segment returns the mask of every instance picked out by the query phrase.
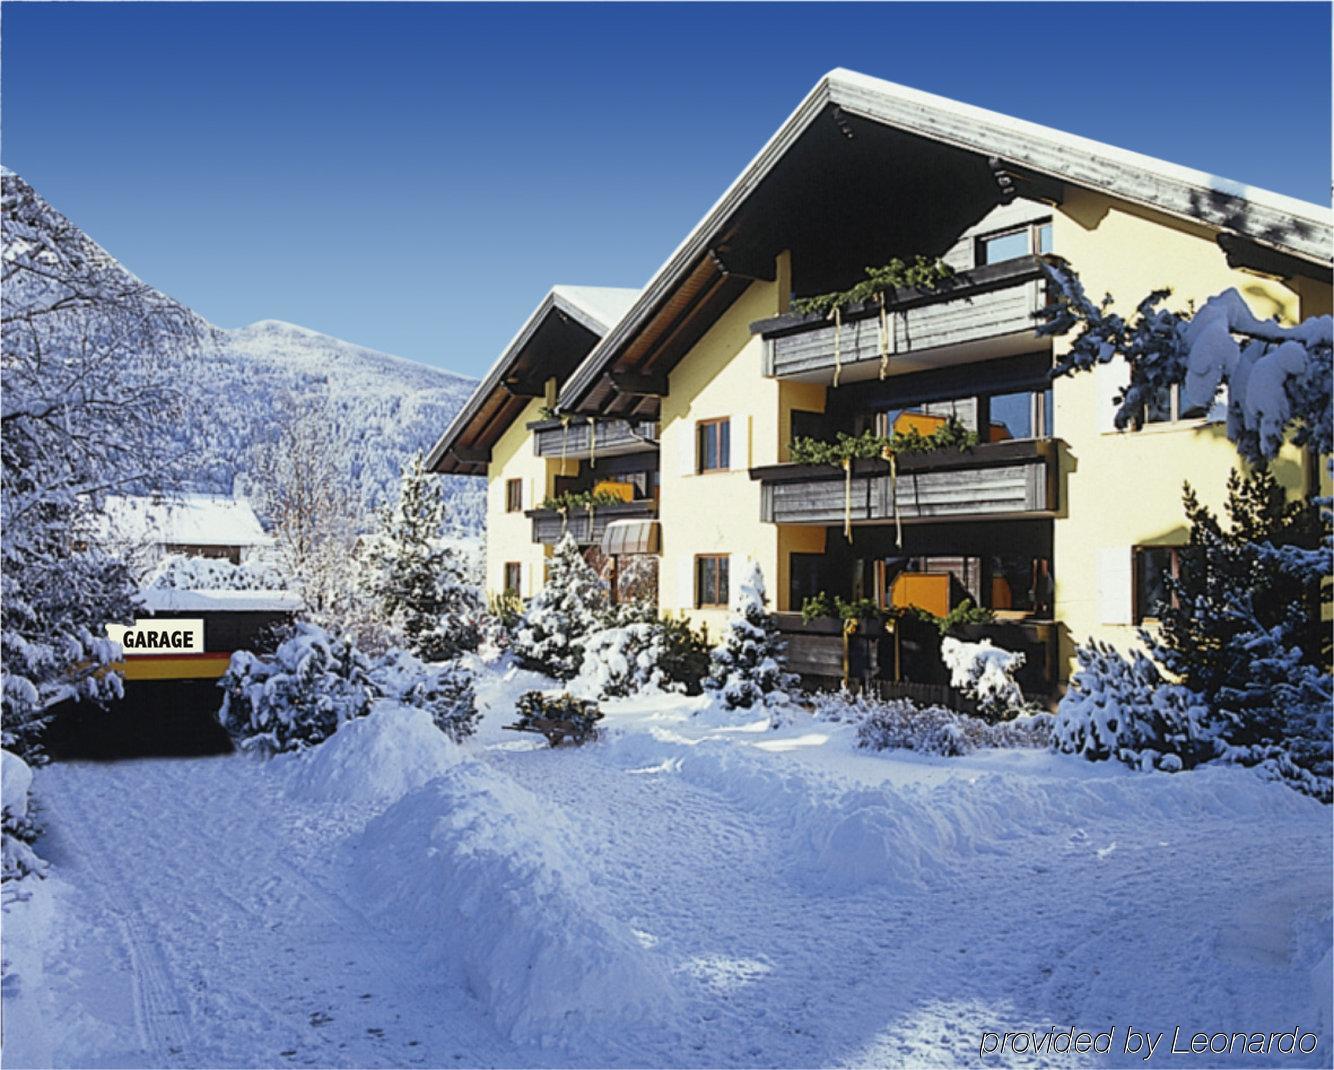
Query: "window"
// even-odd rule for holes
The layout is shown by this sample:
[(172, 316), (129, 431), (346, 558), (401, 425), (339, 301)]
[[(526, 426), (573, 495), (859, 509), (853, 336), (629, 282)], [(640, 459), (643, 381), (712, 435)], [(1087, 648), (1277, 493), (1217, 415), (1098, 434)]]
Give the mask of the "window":
[(1003, 554), (990, 557), (989, 563), (990, 576), (987, 607), (998, 612), (1011, 611), (1047, 616), (1051, 611), (1052, 578), (1049, 559), (1016, 554)]
[(522, 571), (520, 562), (506, 562), (504, 566), (504, 594), (517, 596), (521, 594), (521, 575)]
[(799, 611), (806, 599), (813, 597), (823, 589), (821, 581), (822, 563), (825, 555), (817, 553), (790, 553), (789, 558), (789, 610)]
[(726, 418), (698, 421), (697, 428), (697, 463), (696, 470), (700, 473), (724, 470), (730, 468), (730, 420)]
[(725, 555), (701, 555), (696, 557), (696, 608), (715, 607), (727, 607), (729, 600), (729, 557)]
[(1222, 421), (1226, 415), (1225, 387), (1221, 385), (1212, 404), (1206, 408), (1184, 409), (1180, 383), (1157, 387), (1145, 406), (1145, 424), (1164, 423), (1195, 419), (1206, 419), (1210, 421)]
[(886, 435), (914, 430), (928, 436), (943, 426), (951, 416), (969, 430), (977, 430), (977, 397), (962, 398), (930, 402), (903, 408), (888, 409), (879, 415), (878, 433)]
[(1134, 619), (1136, 623), (1159, 617), (1164, 608), (1178, 605), (1175, 599), (1170, 593), (1167, 583), (1167, 577), (1176, 578), (1180, 576), (1181, 559), (1183, 548), (1175, 547), (1136, 547), (1134, 553)]
[(791, 439), (795, 441), (799, 438), (824, 439), (826, 433), (825, 417), (823, 413), (793, 409), (790, 414), (791, 424)]
[(989, 400), (990, 420), (989, 441), (1042, 437), (1050, 437), (1052, 433), (1052, 392), (1049, 388), (1043, 391), (1023, 391), (991, 396)]
[(1034, 254), (1048, 253), (1052, 251), (1052, 227), (1050, 221), (1043, 221), (978, 238), (976, 242), (976, 266), (996, 263)]
[(508, 479), (506, 483), (506, 512), (522, 512), (522, 479)]

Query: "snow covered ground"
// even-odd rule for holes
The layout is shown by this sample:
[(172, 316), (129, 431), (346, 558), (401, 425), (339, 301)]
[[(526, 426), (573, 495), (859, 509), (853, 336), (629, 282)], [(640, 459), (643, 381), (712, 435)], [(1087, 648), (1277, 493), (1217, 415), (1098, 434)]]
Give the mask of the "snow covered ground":
[[(583, 749), (548, 750), (542, 739), (503, 731), (517, 693), (541, 680), (515, 671), (482, 679), (483, 729), (463, 747), (433, 745), (416, 717), (379, 714), (357, 727), (373, 760), (359, 764), (332, 741), (305, 758), (262, 762), (242, 757), (47, 766), (35, 776), (51, 876), (6, 886), (5, 1066), (470, 1066), (1143, 1065), (1142, 1055), (1122, 1052), (1127, 1029), (1167, 1034), (1150, 1065), (1330, 1065), (1331, 830), (1329, 809), (1240, 768), (1211, 768), (1170, 777), (1031, 751), (987, 751), (954, 759), (854, 751), (850, 726), (812, 722), (777, 731), (723, 717), (696, 698), (643, 698), (608, 704), (605, 738)], [(1168, 1052), (1173, 1031), (1313, 1031), (1322, 1043), (1312, 1055), (1205, 1057)], [(978, 1056), (983, 1033), (1055, 1027), (1116, 1032), (1111, 1055)]]

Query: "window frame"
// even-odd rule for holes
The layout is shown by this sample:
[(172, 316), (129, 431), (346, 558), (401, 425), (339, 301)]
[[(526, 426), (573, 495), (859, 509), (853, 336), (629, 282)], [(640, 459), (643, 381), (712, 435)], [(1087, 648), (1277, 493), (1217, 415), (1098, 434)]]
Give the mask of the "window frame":
[(505, 513), (523, 512), (523, 478), (511, 478), (506, 480), (505, 487)]
[[(1176, 579), (1180, 579), (1182, 552), (1188, 547), (1184, 545), (1158, 545), (1137, 545), (1132, 548), (1132, 567), (1131, 572), (1132, 594), (1132, 620), (1135, 625), (1158, 622), (1162, 618), (1148, 612), (1146, 593), (1141, 587), (1141, 557), (1147, 553), (1166, 551), (1168, 555), (1168, 575)], [(1179, 608), (1180, 602), (1175, 594), (1170, 594), (1168, 600), (1172, 609)]]
[[(723, 553), (694, 554), (694, 609), (727, 609), (730, 603), (730, 554)], [(704, 601), (704, 579), (703, 566), (705, 561), (719, 562), (721, 566), (717, 571), (713, 594), (721, 596), (721, 601)], [(727, 583), (720, 582), (725, 574)]]
[[(695, 474), (700, 475), (731, 471), (731, 454), (730, 415), (697, 420), (695, 424)], [(721, 463), (715, 466), (705, 467), (704, 437), (706, 430), (716, 436), (716, 450)], [(725, 430), (727, 440), (725, 458), (723, 454), (722, 435)]]
[[(502, 579), (502, 591), (506, 596), (511, 595), (522, 598), (522, 563), (517, 561), (508, 561), (503, 564)], [(511, 573), (514, 577), (511, 585)]]
[(974, 239), (974, 268), (1007, 261), (1002, 260), (990, 261), (985, 258), (984, 251), (988, 242), (1020, 234), (1026, 234), (1028, 239), (1026, 256), (1045, 255), (1041, 251), (1041, 230), (1052, 226), (1053, 218), (1049, 216), (978, 235)]

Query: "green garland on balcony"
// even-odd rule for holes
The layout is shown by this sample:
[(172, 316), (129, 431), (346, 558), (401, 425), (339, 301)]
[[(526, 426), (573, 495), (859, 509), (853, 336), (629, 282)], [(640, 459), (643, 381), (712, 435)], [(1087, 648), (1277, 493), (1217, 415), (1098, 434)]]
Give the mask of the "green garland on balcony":
[(847, 307), (880, 297), (887, 291), (902, 288), (933, 289), (943, 280), (952, 277), (955, 273), (952, 267), (941, 259), (930, 260), (918, 254), (910, 264), (897, 257), (881, 267), (866, 267), (865, 272), (867, 277), (847, 290), (832, 292), (794, 300), (791, 307), (796, 313), (830, 315)]
[(558, 495), (548, 497), (542, 501), (541, 508), (566, 513), (576, 508), (593, 508), (606, 505), (622, 504), (626, 500), (616, 494), (604, 491), (598, 492), (589, 491), (575, 492), (566, 491)]
[(827, 464), (845, 469), (845, 502), (844, 535), (848, 542), (852, 543), (851, 497), (852, 463), (855, 459), (884, 458), (889, 462), (897, 545), (902, 547), (902, 525), (897, 502), (897, 457), (901, 455), (927, 453), (947, 449), (965, 450), (976, 446), (979, 440), (977, 433), (968, 429), (952, 414), (931, 435), (924, 435), (915, 429), (895, 432), (888, 436), (880, 435), (869, 429), (856, 437), (839, 431), (833, 443), (800, 436), (792, 442), (789, 449), (791, 461), (800, 464)]

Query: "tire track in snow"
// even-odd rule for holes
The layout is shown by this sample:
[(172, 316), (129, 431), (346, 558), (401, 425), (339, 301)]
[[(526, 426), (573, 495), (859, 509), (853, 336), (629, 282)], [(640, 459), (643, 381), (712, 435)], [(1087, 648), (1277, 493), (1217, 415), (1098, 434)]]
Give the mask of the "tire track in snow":
[(189, 1009), (178, 997), (179, 986), (158, 942), (146, 924), (143, 907), (114, 857), (114, 851), (93, 847), (82, 830), (90, 827), (87, 814), (74, 793), (65, 793), (57, 800), (45, 800), (51, 822), (59, 824), (60, 830), (84, 868), (104, 891), (102, 907), (120, 932), (131, 961), (136, 1028), (144, 1053), (162, 1065), (183, 1065), (191, 1034)]

